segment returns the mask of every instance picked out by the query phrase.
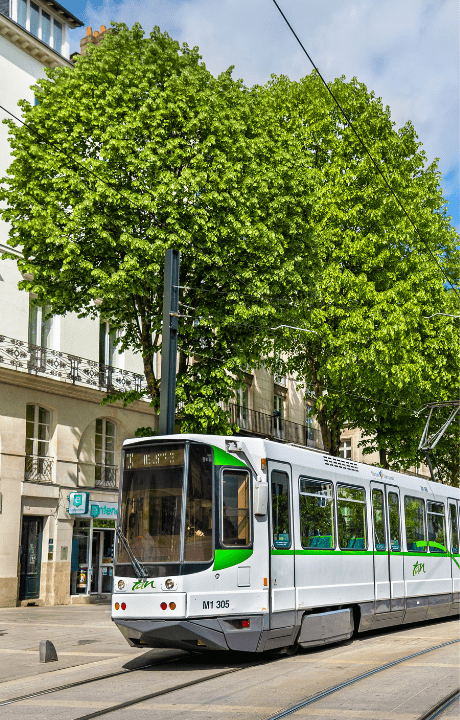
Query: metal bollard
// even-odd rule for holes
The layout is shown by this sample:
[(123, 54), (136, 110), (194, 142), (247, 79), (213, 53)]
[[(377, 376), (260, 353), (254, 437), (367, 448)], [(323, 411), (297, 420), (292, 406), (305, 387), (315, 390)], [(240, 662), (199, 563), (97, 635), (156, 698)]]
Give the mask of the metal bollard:
[(39, 644), (39, 659), (40, 663), (44, 663), (52, 661), (57, 661), (58, 659), (57, 653), (54, 645), (51, 641), (47, 640), (42, 640)]

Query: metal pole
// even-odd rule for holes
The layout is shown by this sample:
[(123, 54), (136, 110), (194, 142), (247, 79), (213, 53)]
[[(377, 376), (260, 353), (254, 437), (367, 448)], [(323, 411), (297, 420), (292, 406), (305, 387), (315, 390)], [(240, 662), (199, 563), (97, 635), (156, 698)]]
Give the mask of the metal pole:
[(179, 287), (180, 253), (173, 249), (168, 249), (165, 254), (164, 279), (163, 317), (162, 330), (162, 348), (160, 402), (159, 435), (165, 435), (174, 434), (175, 416), (176, 374), (178, 331)]

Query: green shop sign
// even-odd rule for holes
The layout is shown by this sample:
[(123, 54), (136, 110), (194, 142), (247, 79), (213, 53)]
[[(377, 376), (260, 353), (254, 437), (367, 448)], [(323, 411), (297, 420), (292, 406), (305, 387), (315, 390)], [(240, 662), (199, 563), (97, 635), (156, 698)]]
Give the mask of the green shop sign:
[(71, 515), (77, 515), (80, 517), (86, 517), (110, 519), (116, 519), (118, 507), (117, 503), (91, 500), (88, 492), (73, 492), (69, 494), (69, 502), (68, 513)]

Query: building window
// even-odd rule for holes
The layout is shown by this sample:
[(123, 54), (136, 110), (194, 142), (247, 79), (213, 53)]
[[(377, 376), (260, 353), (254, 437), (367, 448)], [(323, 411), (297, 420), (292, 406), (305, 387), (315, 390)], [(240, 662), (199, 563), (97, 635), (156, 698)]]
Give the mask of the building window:
[(51, 413), (44, 408), (37, 405), (29, 404), (26, 409), (26, 415), (25, 480), (37, 482), (51, 482), (51, 474), (52, 462), (49, 456), (49, 448), (51, 424)]
[(284, 434), (284, 406), (285, 402), (283, 397), (275, 394), (274, 397), (274, 408), (273, 417), (274, 435), (279, 438), (283, 438)]
[(341, 445), (339, 447), (339, 457), (345, 459), (351, 459), (352, 455), (351, 442), (351, 438), (349, 439), (342, 439)]
[(17, 22), (33, 35), (60, 53), (62, 52), (63, 32), (63, 27), (62, 23), (52, 17), (51, 15), (32, 0), (18, 0), (17, 7)]
[(309, 442), (314, 442), (315, 438), (316, 422), (314, 410), (312, 407), (307, 405), (306, 408), (305, 427), (306, 425), (306, 443), (308, 446)]
[(29, 311), (28, 340), (29, 344), (37, 346), (41, 348), (51, 348), (52, 338), (52, 318), (50, 315), (51, 307), (47, 305), (41, 307), (33, 303), (33, 299), (29, 297)]
[(117, 469), (115, 463), (115, 451), (116, 429), (115, 424), (108, 420), (100, 418), (96, 420), (95, 443), (95, 483), (96, 487), (117, 487)]
[(244, 428), (247, 427), (248, 420), (249, 400), (249, 387), (245, 382), (244, 385), (240, 387), (236, 390), (236, 394), (237, 414), (236, 421), (239, 426)]
[(116, 331), (110, 327), (110, 323), (100, 320), (99, 337), (99, 363), (109, 366), (115, 366), (115, 359), (116, 353), (115, 349)]

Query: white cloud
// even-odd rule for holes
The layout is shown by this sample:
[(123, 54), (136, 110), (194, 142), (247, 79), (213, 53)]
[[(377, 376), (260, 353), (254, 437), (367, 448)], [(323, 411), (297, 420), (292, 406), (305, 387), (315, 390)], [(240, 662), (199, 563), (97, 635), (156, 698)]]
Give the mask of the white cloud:
[[(453, 192), (458, 172), (459, 79), (458, 74), (458, 6), (456, 0), (324, 0), (279, 0), (280, 5), (313, 59), (328, 81), (343, 74), (349, 79), (354, 76), (364, 83), (391, 108), (393, 118), (399, 128), (409, 119), (413, 123), (430, 161), (439, 156), (441, 172), (452, 179), (444, 189), (448, 193)], [(179, 41), (198, 46), (208, 68), (214, 75), (235, 64), (234, 77), (242, 77), (246, 84), (265, 83), (273, 72), (297, 79), (311, 72), (311, 66), (279, 14), (272, 0), (105, 0), (97, 8), (89, 0), (84, 15), (86, 22), (95, 26), (121, 20), (130, 26), (137, 20), (147, 33), (156, 24)]]

